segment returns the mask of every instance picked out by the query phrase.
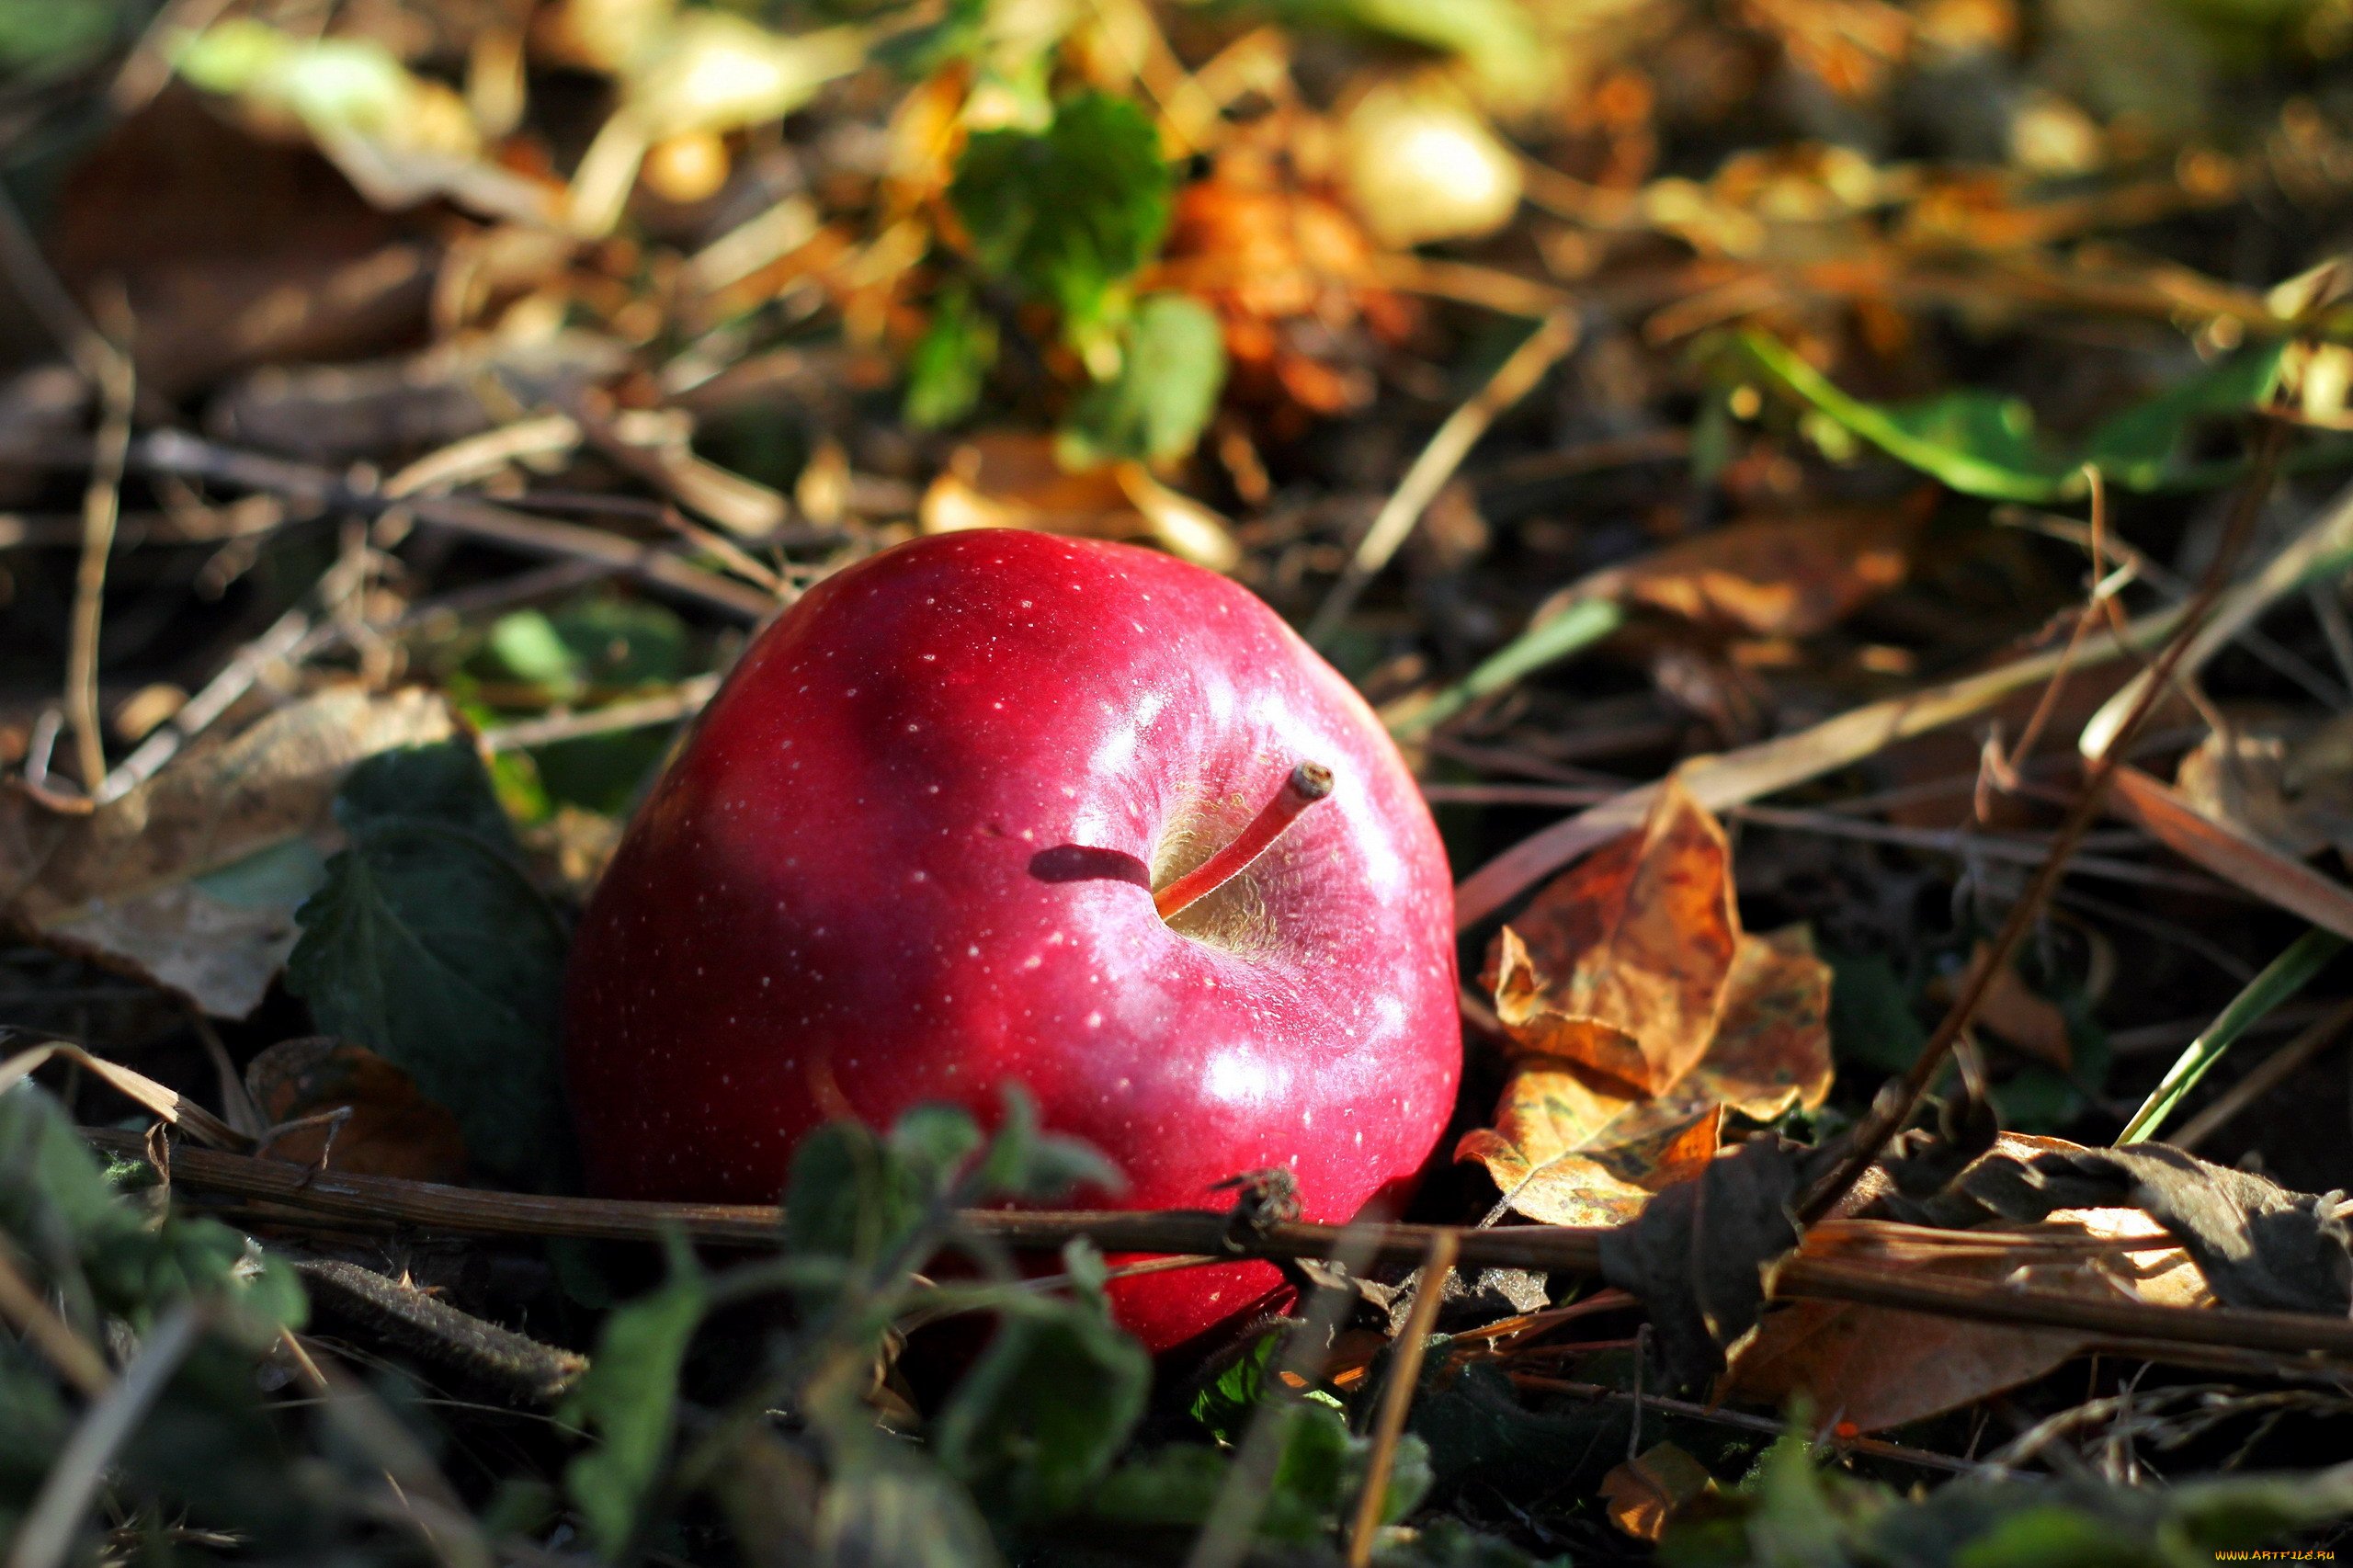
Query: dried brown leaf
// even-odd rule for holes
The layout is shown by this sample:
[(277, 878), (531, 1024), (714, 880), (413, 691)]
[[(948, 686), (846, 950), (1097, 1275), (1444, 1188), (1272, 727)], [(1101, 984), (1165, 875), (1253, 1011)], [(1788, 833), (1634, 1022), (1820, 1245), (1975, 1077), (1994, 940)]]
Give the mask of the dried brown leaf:
[(918, 524), (926, 534), (984, 528), (1020, 528), (1091, 538), (1149, 539), (1181, 558), (1217, 571), (1231, 571), (1242, 554), (1225, 519), (1211, 507), (1161, 483), (1138, 464), (1125, 463), (1074, 472), (1059, 464), (1048, 436), (1018, 432), (988, 432), (963, 445), (926, 489), (918, 506)]
[(2109, 804), (2113, 810), (2188, 860), (2273, 903), (2336, 934), (2353, 938), (2353, 889), (2288, 856), (2240, 828), (2204, 814), (2184, 795), (2139, 769), (2125, 765), (2113, 772)]
[[(2044, 1375), (2097, 1343), (2099, 1336), (2079, 1331), (1983, 1324), (1847, 1303), (1801, 1301), (1769, 1312), (1733, 1358), (1717, 1396), (1780, 1407), (1799, 1394), (1863, 1432), (1882, 1430), (1968, 1404)], [(1996, 1231), (1942, 1230), (1870, 1220), (1824, 1221), (1807, 1232), (1801, 1256), (1870, 1262), (1876, 1268), (2072, 1294), (2092, 1301), (2125, 1299), (2185, 1308), (2211, 1305), (2215, 1299), (2197, 1264), (2147, 1215), (2127, 1207), (2054, 1210), (2039, 1222)], [(1954, 1182), (1963, 1190), (2015, 1162), (2082, 1147), (2059, 1139), (2005, 1133)]]
[(1600, 1489), (1610, 1521), (1624, 1533), (1639, 1540), (1656, 1542), (1677, 1512), (1696, 1499), (1717, 1491), (1713, 1478), (1701, 1463), (1672, 1442), (1661, 1442), (1626, 1462), (1612, 1468), (1601, 1481)]
[(2303, 859), (2333, 846), (2341, 854), (2353, 847), (2353, 722), (2345, 715), (2316, 723), (2278, 714), (2262, 714), (2210, 733), (2201, 744), (2184, 755), (2177, 768), (2176, 790), (2201, 814), (2230, 825), (2294, 858)]
[(1858, 507), (1746, 519), (1668, 547), (1569, 589), (1576, 597), (1608, 596), (1670, 613), (1698, 623), (1765, 637), (1805, 637), (1825, 631), (1864, 603), (1903, 582), (1923, 519), (1915, 508)]
[(306, 1165), (326, 1164), (338, 1172), (443, 1183), (459, 1181), (465, 1168), (465, 1144), (455, 1116), (446, 1108), (425, 1097), (408, 1074), (367, 1048), (325, 1036), (279, 1041), (258, 1054), (245, 1068), (246, 1089), (276, 1131), (264, 1150), (273, 1157)]
[(1650, 1095), (1677, 1083), (1704, 1054), (1715, 1033), (1740, 937), (1731, 880), (1729, 846), (1720, 824), (1671, 780), (1640, 831), (1590, 858), (1541, 892), (1512, 926), (1518, 946), (1499, 940), (1490, 971), (1500, 1019), (1524, 1051), (1582, 1063)]
[[(1464, 1136), (1455, 1157), (1483, 1163), (1517, 1212), (1543, 1223), (1612, 1224), (1633, 1218), (1656, 1192), (1697, 1173), (1715, 1153), (1726, 1108), (1761, 1121), (1824, 1100), (1833, 1081), (1827, 1029), (1830, 976), (1801, 930), (1761, 937), (1740, 931), (1731, 895), (1729, 859), (1720, 826), (1679, 790), (1667, 791), (1646, 827), (1562, 878), (1496, 938), (1489, 967), (1499, 1018), (1515, 1045), (1515, 1070), (1496, 1107), (1494, 1125)], [(1519, 935), (1524, 926), (1544, 944), (1540, 958)]]
[[(1767, 1313), (1753, 1338), (1736, 1350), (1718, 1396), (1780, 1408), (1800, 1395), (1863, 1432), (1880, 1431), (1963, 1406), (2044, 1375), (2098, 1343), (2097, 1335), (2075, 1330), (2026, 1328), (1842, 1303), (1802, 1301)], [(2053, 1249), (1965, 1250), (1876, 1258), (1880, 1267), (1947, 1278), (2053, 1291), (2094, 1301), (2132, 1299), (2165, 1305), (2200, 1306), (2212, 1301), (2195, 1265), (2157, 1235), (2159, 1249), (2119, 1256)], [(2063, 1210), (2032, 1232), (2058, 1240), (2089, 1237), (2147, 1243), (2153, 1236), (2145, 1218), (2132, 1210)], [(1809, 1235), (1801, 1254), (1813, 1257), (1840, 1250)]]
[(20, 794), (0, 795), (0, 918), (47, 945), (90, 958), (179, 994), (217, 1017), (243, 1017), (257, 1006), (299, 935), (291, 917), (323, 857), (340, 843), (330, 814), (334, 790), (352, 764), (381, 751), (448, 740), (456, 727), (440, 698), (415, 688), (380, 696), (345, 684), (324, 688), (264, 715), (232, 738), (201, 741), (152, 780), (86, 817), (57, 816)]

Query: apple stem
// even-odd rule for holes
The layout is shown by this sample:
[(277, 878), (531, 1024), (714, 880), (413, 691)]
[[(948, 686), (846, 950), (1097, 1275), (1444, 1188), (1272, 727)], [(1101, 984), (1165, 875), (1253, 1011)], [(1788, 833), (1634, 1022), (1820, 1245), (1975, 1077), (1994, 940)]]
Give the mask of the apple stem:
[(1243, 829), (1233, 840), (1199, 866), (1154, 893), (1155, 909), (1164, 920), (1169, 920), (1243, 871), (1279, 839), (1302, 812), (1332, 792), (1335, 779), (1329, 767), (1304, 760), (1295, 767), (1278, 793)]

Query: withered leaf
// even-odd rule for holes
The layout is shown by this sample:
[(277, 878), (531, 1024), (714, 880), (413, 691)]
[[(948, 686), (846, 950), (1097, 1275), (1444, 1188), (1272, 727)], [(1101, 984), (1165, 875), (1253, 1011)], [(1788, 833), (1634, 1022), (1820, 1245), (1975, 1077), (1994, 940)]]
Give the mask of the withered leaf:
[(0, 918), (54, 948), (85, 956), (180, 994), (216, 1017), (244, 1017), (257, 1006), (297, 940), (293, 911), (317, 884), (325, 857), (342, 843), (330, 811), (335, 786), (355, 763), (381, 752), (445, 740), (455, 723), (440, 698), (415, 688), (377, 696), (354, 684), (322, 688), (265, 714), (233, 734), (206, 737), (146, 783), (85, 818), (57, 817), (18, 794), (0, 795)]
[(1497, 941), (1488, 971), (1500, 1018), (1523, 1050), (1586, 1065), (1648, 1095), (1675, 1084), (1702, 1056), (1714, 1035), (1741, 934), (1733, 897), (1729, 846), (1720, 824), (1671, 780), (1640, 831), (1602, 849), (1545, 888)]
[(255, 1057), (245, 1069), (246, 1088), (273, 1131), (265, 1151), (275, 1158), (308, 1165), (324, 1163), (339, 1172), (445, 1183), (459, 1180), (465, 1168), (465, 1144), (454, 1113), (424, 1096), (410, 1074), (363, 1046), (328, 1037), (307, 1037), (278, 1042)]
[(2234, 715), (2231, 728), (2214, 730), (2179, 760), (2175, 787), (2200, 812), (2236, 827), (2293, 858), (2303, 859), (2332, 846), (2342, 852), (2353, 846), (2353, 722), (2341, 715), (2319, 722), (2271, 712)]
[(1672, 1441), (1663, 1442), (1609, 1471), (1599, 1486), (1611, 1522), (1625, 1534), (1641, 1540), (1656, 1542), (1677, 1513), (1693, 1500), (1716, 1491), (1715, 1482), (1704, 1465)]
[(1650, 1313), (1669, 1380), (1679, 1387), (1705, 1381), (1724, 1369), (1727, 1353), (1753, 1331), (1764, 1305), (1769, 1270), (1799, 1243), (1793, 1210), (1799, 1193), (1836, 1158), (1836, 1150), (1816, 1150), (1768, 1134), (1716, 1155), (1694, 1178), (1667, 1187), (1652, 1199), (1638, 1218), (1604, 1234), (1599, 1248), (1604, 1280), (1641, 1298)]
[(1925, 518), (1915, 508), (1855, 507), (1748, 518), (1675, 544), (1579, 584), (1568, 593), (1579, 597), (1607, 597), (1648, 606), (1696, 622), (1766, 637), (1805, 637), (1823, 631), (1870, 599), (1902, 583), (1909, 569), (1911, 551)]
[[(2097, 1336), (2080, 1331), (1978, 1324), (1856, 1304), (1808, 1301), (1777, 1307), (1764, 1316), (1755, 1335), (1739, 1346), (1715, 1394), (1779, 1409), (1799, 1395), (1863, 1432), (1881, 1430), (1962, 1406), (2047, 1373), (2097, 1344)], [(2200, 1271), (2162, 1230), (2131, 1209), (2058, 1210), (2029, 1231), (1993, 1235), (1930, 1232), (1870, 1221), (1829, 1220), (1809, 1231), (1801, 1246), (1804, 1256), (1841, 1256), (1892, 1272), (2029, 1288), (2099, 1301), (2131, 1299), (2177, 1306), (2207, 1305), (2212, 1298)], [(2004, 1135), (2005, 1153), (2032, 1155), (2058, 1141)], [(2086, 1251), (2086, 1238), (2114, 1243), (2129, 1251)]]
[[(1693, 1175), (1715, 1152), (1725, 1109), (1762, 1121), (1823, 1100), (1832, 1082), (1827, 1028), (1830, 974), (1801, 930), (1759, 937), (1741, 931), (1731, 896), (1729, 859), (1721, 829), (1686, 792), (1669, 788), (1646, 828), (1561, 879), (1495, 944), (1491, 971), (1500, 1018), (1514, 1041), (1514, 1073), (1498, 1103), (1493, 1126), (1464, 1136), (1456, 1154), (1483, 1164), (1516, 1211), (1544, 1223), (1610, 1224), (1633, 1217), (1657, 1190)], [(1656, 1087), (1639, 1082), (1654, 1055), (1665, 1057)], [(1577, 996), (1597, 1016), (1580, 1016), (1555, 998)], [(1692, 924), (1696, 940), (1677, 942), (1677, 920)]]
[(2035, 1221), (2062, 1209), (2135, 1208), (2160, 1223), (2189, 1254), (2224, 1306), (2345, 1314), (2353, 1297), (2353, 1233), (2342, 1192), (2315, 1195), (2291, 1191), (2252, 1173), (2219, 1166), (2162, 1144), (2109, 1149), (2059, 1148), (2022, 1157), (1998, 1153), (1971, 1167), (1955, 1186), (1961, 1194), (1989, 1214), (2014, 1221)]

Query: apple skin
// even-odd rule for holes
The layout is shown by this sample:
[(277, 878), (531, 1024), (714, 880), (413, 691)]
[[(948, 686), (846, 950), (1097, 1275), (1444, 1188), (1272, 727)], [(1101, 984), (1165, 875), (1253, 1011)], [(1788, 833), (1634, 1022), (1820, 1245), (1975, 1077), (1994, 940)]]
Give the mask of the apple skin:
[[(1092, 1142), (1131, 1181), (1108, 1208), (1224, 1208), (1222, 1178), (1271, 1166), (1292, 1173), (1305, 1219), (1337, 1222), (1403, 1198), (1449, 1119), (1461, 1064), (1450, 876), (1434, 824), (1395, 747), (1358, 694), (1256, 597), (1217, 574), (1139, 548), (1008, 529), (915, 540), (824, 581), (753, 643), (631, 827), (586, 910), (571, 964), (565, 1012), (569, 1082), (591, 1183), (609, 1197), (774, 1202), (801, 1137), (836, 1115), (882, 1126), (919, 1102), (956, 1102), (992, 1120), (1007, 1081), (1027, 1085), (1048, 1129)], [(1281, 1277), (1248, 1262), (1114, 1282), (1118, 1318), (1157, 1352), (1269, 1300)], [(1330, 766), (1337, 784), (1244, 873), (1169, 923), (1156, 915), (1151, 892), (1230, 840), (1303, 759)]]

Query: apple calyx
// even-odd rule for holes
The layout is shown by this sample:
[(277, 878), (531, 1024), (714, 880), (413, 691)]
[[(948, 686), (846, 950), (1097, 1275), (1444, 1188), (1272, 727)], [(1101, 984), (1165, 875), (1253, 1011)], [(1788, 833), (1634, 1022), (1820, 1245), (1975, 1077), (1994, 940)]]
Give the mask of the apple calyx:
[(1294, 767), (1275, 797), (1247, 824), (1233, 840), (1192, 870), (1154, 893), (1155, 909), (1164, 921), (1168, 921), (1242, 872), (1278, 840), (1302, 812), (1332, 793), (1335, 778), (1329, 767), (1312, 761), (1302, 761)]

